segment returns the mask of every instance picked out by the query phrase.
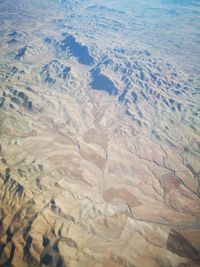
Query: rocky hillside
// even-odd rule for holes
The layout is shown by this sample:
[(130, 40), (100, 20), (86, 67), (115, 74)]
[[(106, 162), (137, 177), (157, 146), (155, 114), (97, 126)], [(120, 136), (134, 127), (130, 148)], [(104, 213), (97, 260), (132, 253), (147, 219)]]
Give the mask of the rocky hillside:
[[(93, 3), (98, 1), (17, 1), (4, 1), (0, 1), (0, 13), (2, 28), (0, 32), (0, 217), (0, 266), (11, 267), (141, 267), (197, 267), (200, 263), (200, 106), (198, 80), (193, 76), (159, 54), (128, 37), (126, 39), (116, 30), (125, 27), (117, 18), (122, 15), (115, 7), (111, 8)], [(94, 16), (94, 9), (98, 15)]]

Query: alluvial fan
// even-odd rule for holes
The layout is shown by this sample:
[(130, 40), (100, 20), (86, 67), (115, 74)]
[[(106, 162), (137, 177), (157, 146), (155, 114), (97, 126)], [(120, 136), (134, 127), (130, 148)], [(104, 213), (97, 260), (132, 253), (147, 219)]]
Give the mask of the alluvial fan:
[(112, 0), (108, 1), (36, 0), (1, 0), (0, 5), (0, 199), (0, 266), (11, 267), (145, 267), (196, 267), (200, 265), (200, 66), (200, 4), (198, 0), (150, 0)]

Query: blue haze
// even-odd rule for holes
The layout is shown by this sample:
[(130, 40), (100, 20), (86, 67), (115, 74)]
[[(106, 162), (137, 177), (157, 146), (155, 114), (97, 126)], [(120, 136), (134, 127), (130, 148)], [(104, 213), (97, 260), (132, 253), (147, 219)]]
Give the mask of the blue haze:
[(120, 33), (119, 45), (124, 43), (124, 40), (133, 40), (148, 50), (153, 50), (165, 57), (173, 60), (186, 71), (195, 74), (200, 74), (200, 0), (124, 0), (96, 1), (62, 1), (62, 5), (68, 8), (70, 5), (70, 16), (67, 20), (71, 33), (76, 31), (81, 35), (81, 27), (84, 27), (85, 35), (93, 39), (97, 34), (101, 35), (102, 41), (108, 42), (110, 38), (109, 33), (114, 34)]

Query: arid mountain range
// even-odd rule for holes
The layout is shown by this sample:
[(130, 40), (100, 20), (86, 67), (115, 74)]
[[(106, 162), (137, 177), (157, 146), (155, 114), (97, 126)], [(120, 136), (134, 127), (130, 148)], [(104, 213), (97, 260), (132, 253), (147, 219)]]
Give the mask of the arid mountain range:
[(129, 9), (128, 2), (124, 12), (118, 6), (122, 1), (80, 1), (55, 1), (2, 0), (0, 6), (0, 177), (0, 266), (11, 267), (162, 267), (200, 267), (200, 101), (198, 72), (194, 59), (193, 74), (179, 63), (178, 59), (164, 55), (130, 35), (131, 28), (126, 19)]

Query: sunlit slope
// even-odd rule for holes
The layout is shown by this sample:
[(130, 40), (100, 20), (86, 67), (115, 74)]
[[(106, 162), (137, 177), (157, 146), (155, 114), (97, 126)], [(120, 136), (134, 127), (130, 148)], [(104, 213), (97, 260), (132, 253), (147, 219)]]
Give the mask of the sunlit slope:
[(0, 184), (0, 265), (7, 266), (95, 267), (159, 267), (194, 267), (200, 264), (200, 171), (199, 166), (200, 154), (199, 115), (200, 111), (199, 84), (197, 75), (186, 71), (182, 65), (153, 49), (128, 34), (123, 40), (122, 22), (119, 18), (126, 9), (121, 13), (116, 5), (111, 9), (110, 4), (78, 1), (33, 1), (15, 1), (15, 6), (10, 2), (2, 1), (0, 5), (2, 24), (0, 40)]

